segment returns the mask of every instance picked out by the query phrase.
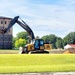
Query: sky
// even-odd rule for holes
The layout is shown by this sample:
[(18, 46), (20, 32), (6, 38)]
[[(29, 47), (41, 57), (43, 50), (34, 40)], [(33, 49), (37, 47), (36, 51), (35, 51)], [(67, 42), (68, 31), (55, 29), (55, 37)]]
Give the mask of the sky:
[[(20, 16), (20, 18), (24, 20), (29, 26), (33, 31), (35, 36), (39, 36), (41, 37), (45, 35), (54, 34), (57, 36), (64, 38), (69, 32), (74, 32), (75, 30), (75, 0), (0, 0), (0, 16), (8, 17), (13, 18), (16, 16)], [(17, 33), (22, 31), (26, 31), (22, 28), (17, 24), (16, 23), (13, 27), (13, 36), (16, 36)]]

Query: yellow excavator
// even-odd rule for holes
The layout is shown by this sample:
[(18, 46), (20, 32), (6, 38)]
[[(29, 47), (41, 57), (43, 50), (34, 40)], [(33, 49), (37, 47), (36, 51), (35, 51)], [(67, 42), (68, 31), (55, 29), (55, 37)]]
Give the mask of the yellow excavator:
[[(19, 24), (22, 28), (25, 29), (28, 33), (30, 35), (31, 38), (31, 43), (25, 45), (25, 47), (23, 48), (23, 50), (21, 51), (21, 54), (24, 54), (24, 53), (49, 53), (49, 51), (46, 51), (46, 50), (51, 50), (51, 44), (48, 43), (44, 43), (44, 40), (43, 39), (35, 39), (34, 33), (33, 33), (32, 29), (19, 16), (16, 16), (17, 17), (11, 18), (11, 20), (7, 28), (6, 29), (2, 29), (0, 30), (0, 33), (5, 34), (15, 23)], [(20, 20), (18, 20), (20, 18)], [(21, 20), (21, 21), (20, 20)]]

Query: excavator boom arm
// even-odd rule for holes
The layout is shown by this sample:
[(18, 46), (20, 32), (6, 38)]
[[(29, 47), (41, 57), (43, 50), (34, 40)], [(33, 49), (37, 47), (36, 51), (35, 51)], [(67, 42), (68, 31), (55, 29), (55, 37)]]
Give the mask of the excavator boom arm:
[(7, 28), (5, 30), (4, 28), (4, 33), (6, 33), (17, 21), (19, 17), (20, 16), (15, 16), (17, 17), (13, 17), (15, 18), (11, 20)]
[(31, 37), (32, 40), (36, 38), (35, 37), (33, 31), (31, 29), (26, 23), (24, 25), (22, 22), (18, 21), (17, 22), (22, 28), (26, 30)]
[(22, 22), (21, 22), (18, 20), (19, 16), (16, 16), (16, 18), (15, 16), (13, 20), (12, 18), (7, 28), (5, 29), (0, 30), (0, 33), (6, 33), (15, 23), (19, 24), (22, 28), (26, 30), (30, 36), (32, 40), (35, 39), (34, 33), (33, 32), (31, 28), (22, 20)]

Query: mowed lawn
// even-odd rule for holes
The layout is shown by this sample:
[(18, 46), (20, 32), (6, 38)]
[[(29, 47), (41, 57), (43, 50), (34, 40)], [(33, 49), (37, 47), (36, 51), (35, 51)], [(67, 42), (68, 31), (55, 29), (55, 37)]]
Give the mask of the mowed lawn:
[(73, 54), (0, 54), (0, 73), (19, 73), (34, 72), (54, 72), (61, 71), (59, 72), (64, 71), (75, 71), (75, 55)]

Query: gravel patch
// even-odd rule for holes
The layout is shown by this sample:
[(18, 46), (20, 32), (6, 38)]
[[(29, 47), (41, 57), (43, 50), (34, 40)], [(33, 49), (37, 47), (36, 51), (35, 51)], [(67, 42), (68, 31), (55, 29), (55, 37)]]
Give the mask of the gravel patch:
[(75, 75), (75, 72), (51, 72), (49, 73), (29, 73), (17, 74), (0, 74), (1, 75)]

